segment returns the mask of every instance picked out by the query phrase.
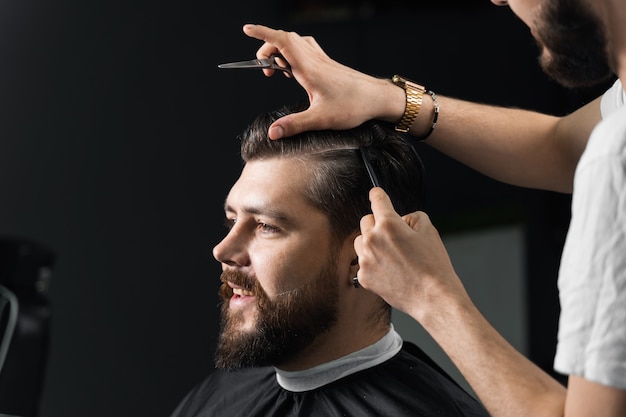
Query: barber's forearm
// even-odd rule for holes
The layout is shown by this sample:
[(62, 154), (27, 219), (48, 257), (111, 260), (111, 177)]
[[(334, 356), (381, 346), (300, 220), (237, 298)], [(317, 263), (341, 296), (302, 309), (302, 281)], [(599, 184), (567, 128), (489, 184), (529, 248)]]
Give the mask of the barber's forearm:
[[(513, 185), (568, 193), (572, 191), (575, 168), (587, 142), (590, 132), (600, 119), (599, 99), (563, 118), (522, 109), (502, 107), (477, 103), (436, 95), (439, 111), (436, 125), (426, 143), (447, 155), (492, 178)], [(354, 85), (347, 89), (349, 97), (342, 97), (347, 103), (354, 102), (354, 107), (344, 106), (346, 120), (351, 112), (360, 115), (355, 117), (359, 121), (375, 118), (397, 124), (402, 118), (406, 108), (406, 92), (388, 79), (375, 78), (365, 74), (348, 71), (349, 75), (342, 81), (343, 85)], [(427, 134), (432, 126), (434, 114), (434, 100), (428, 93), (423, 93), (420, 111), (412, 124), (409, 133), (418, 139)]]
[(493, 417), (554, 417), (563, 415), (566, 391), (563, 386), (514, 349), (487, 321), (467, 297), (466, 302), (441, 300), (439, 308), (427, 308), (432, 314), (426, 315), (419, 313), (414, 315), (446, 353), (454, 363)]
[[(575, 168), (592, 127), (599, 119), (599, 110), (597, 117), (588, 117), (584, 122), (570, 123), (572, 125), (577, 125), (577, 129), (564, 129), (560, 127), (566, 119), (521, 109), (507, 108), (468, 102), (438, 95), (440, 111), (436, 127), (426, 143), (451, 157), (496, 180), (519, 186), (571, 193)], [(425, 100), (425, 108), (421, 111), (411, 129), (410, 133), (418, 137), (428, 130), (429, 123), (432, 118), (432, 104), (429, 96)]]

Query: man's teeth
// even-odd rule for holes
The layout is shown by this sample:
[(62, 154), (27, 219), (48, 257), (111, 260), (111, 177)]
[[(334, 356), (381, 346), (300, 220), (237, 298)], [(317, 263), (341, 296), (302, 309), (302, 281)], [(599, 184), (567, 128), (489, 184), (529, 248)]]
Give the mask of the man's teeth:
[(244, 296), (253, 296), (254, 294), (254, 292), (246, 289), (240, 288), (233, 288), (233, 292), (235, 295)]

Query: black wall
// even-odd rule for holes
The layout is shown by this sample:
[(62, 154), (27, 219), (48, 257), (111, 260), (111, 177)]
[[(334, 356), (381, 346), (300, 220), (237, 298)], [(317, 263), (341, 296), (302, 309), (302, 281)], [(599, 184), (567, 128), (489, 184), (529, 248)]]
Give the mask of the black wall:
[[(207, 1), (71, 2), (38, 2), (24, 0), (0, 4), (0, 235), (26, 237), (46, 244), (58, 254), (49, 295), (53, 309), (52, 336), (40, 413), (41, 417), (168, 415), (185, 393), (212, 369), (212, 352), (218, 325), (217, 295), (219, 267), (210, 251), (222, 236), (222, 201), (240, 169), (237, 135), (257, 113), (305, 97), (295, 82), (279, 77), (267, 79), (261, 73), (218, 70), (217, 63), (252, 58), (260, 42), (244, 37), (240, 26), (252, 21), (314, 35), (332, 57), (375, 75), (401, 74), (424, 83), (438, 93), (487, 102), (561, 113), (587, 99), (562, 91), (540, 73), (535, 62), (536, 48), (527, 30), (507, 8), (497, 8), (484, 0), (461, 6), (449, 1), (433, 6), (408, 6), (401, 3), (347, 3), (348, 12), (299, 14), (298, 2), (233, 2), (216, 5)], [(430, 213), (443, 228), (480, 227), (514, 218), (528, 223), (531, 297), (541, 295), (542, 318), (531, 318), (531, 356), (549, 369), (556, 321), (555, 274), (568, 216), (568, 197), (550, 193), (532, 192), (494, 183), (422, 145), (418, 145), (428, 169)]]

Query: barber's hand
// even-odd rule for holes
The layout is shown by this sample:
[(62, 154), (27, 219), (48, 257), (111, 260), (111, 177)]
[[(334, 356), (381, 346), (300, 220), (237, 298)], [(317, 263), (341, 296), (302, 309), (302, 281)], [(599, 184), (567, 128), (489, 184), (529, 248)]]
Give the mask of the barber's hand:
[[(270, 139), (276, 139), (294, 135), (304, 131), (328, 129), (340, 130), (355, 127), (370, 119), (377, 119), (395, 122), (400, 119), (404, 111), (404, 92), (389, 81), (367, 75), (334, 61), (324, 52), (313, 37), (300, 35), (296, 33), (272, 29), (265, 26), (248, 24), (243, 27), (244, 34), (266, 42), (257, 50), (256, 57), (260, 59), (278, 53), (282, 55), (291, 66), (293, 76), (308, 94), (310, 107), (302, 112), (288, 115), (274, 122), (269, 129)], [(275, 70), (264, 69), (265, 76), (272, 76)]]
[(451, 263), (450, 259), (438, 232), (424, 212), (416, 212), (400, 217), (395, 210), (388, 196), (382, 188), (373, 188), (370, 192), (372, 214), (364, 216), (361, 221), (361, 234), (355, 240), (354, 244), (360, 267), (357, 275), (361, 286), (377, 294), (395, 308), (410, 315), (419, 321), (426, 314), (435, 314), (438, 309), (447, 307), (443, 304), (453, 299), (467, 298), (467, 294)]

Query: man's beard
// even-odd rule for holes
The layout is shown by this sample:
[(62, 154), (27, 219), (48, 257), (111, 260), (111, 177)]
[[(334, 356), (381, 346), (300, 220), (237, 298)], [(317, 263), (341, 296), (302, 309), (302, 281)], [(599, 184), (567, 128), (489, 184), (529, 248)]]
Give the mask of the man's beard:
[(586, 4), (579, 0), (546, 0), (536, 27), (538, 41), (544, 49), (540, 58), (540, 63), (545, 73), (563, 86), (570, 88), (579, 87), (589, 87), (609, 80), (614, 74), (611, 67), (615, 68), (609, 60), (607, 41), (603, 25)]
[[(339, 297), (338, 282), (335, 273), (335, 262), (329, 262), (327, 267), (309, 282), (298, 288), (283, 292), (271, 301), (257, 281), (238, 271), (229, 270), (222, 273), (221, 279), (223, 283), (220, 289), (222, 299), (221, 312), (221, 332), (216, 350), (215, 367), (227, 370), (270, 365), (279, 365), (296, 356), (318, 336), (334, 325), (337, 320), (337, 305)], [(254, 291), (257, 309), (256, 322), (253, 329), (248, 331), (239, 330), (239, 326), (243, 323), (242, 312), (229, 311), (229, 301), (233, 293), (231, 288), (225, 283), (228, 281)]]

